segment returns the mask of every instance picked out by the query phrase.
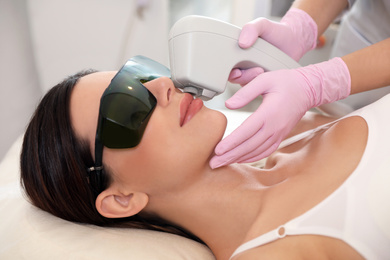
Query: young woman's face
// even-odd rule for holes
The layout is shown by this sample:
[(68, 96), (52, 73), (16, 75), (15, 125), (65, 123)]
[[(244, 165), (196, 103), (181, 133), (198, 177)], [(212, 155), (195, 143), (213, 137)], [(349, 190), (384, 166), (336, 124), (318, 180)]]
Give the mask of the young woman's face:
[[(175, 88), (171, 80), (167, 78), (160, 78), (144, 84), (157, 99), (157, 104), (149, 121), (140, 144), (136, 148), (122, 149), (110, 149), (105, 147), (103, 151), (103, 164), (109, 167), (114, 176), (114, 180), (125, 186), (130, 186), (134, 189), (141, 189), (145, 192), (158, 189), (172, 191), (177, 188), (182, 188), (194, 180), (208, 164), (209, 159), (213, 152), (215, 146), (223, 136), (226, 126), (226, 118), (222, 113), (206, 108), (200, 100), (195, 100), (188, 94), (183, 93)], [(98, 72), (86, 76), (80, 79), (73, 91), (71, 99), (71, 121), (77, 136), (88, 141), (90, 145), (91, 154), (94, 155), (94, 141), (96, 132), (99, 104), (101, 95), (109, 84), (116, 72)]]

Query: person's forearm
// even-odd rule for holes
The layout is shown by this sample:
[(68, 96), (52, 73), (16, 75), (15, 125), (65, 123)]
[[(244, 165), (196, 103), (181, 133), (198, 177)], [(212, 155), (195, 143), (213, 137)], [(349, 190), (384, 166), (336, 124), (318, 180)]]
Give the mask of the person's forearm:
[(390, 85), (390, 38), (342, 57), (349, 70), (351, 78), (351, 94), (362, 92)]
[(316, 23), (318, 27), (318, 36), (320, 36), (324, 33), (327, 28), (334, 20), (348, 5), (348, 0), (297, 0), (293, 3), (292, 7), (301, 9), (310, 15)]

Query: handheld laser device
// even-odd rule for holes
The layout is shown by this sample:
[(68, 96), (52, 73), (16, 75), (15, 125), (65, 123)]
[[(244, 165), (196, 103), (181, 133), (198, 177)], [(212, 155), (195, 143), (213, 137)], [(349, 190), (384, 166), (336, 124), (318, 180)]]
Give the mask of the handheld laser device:
[(215, 96), (224, 92), (227, 84), (230, 71), (234, 68), (247, 69), (253, 67), (261, 67), (266, 71), (296, 68), (301, 67), (298, 63), (286, 54), (274, 46), (259, 37), (254, 45), (247, 49), (240, 48), (238, 44), (238, 39), (240, 34), (241, 28), (223, 21), (201, 16), (190, 15), (183, 18), (177, 21), (172, 28), (169, 35), (169, 52), (171, 76), (175, 86), (204, 100), (210, 100)]

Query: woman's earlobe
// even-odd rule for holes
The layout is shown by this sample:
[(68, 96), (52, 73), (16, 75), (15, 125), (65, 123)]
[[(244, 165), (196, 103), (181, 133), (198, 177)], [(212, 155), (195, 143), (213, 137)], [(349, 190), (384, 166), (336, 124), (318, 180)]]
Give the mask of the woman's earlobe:
[(129, 217), (137, 214), (145, 208), (148, 203), (149, 198), (147, 194), (140, 192), (133, 192), (128, 194), (116, 193), (111, 192), (107, 189), (98, 195), (95, 204), (98, 211), (102, 216), (109, 218), (120, 218)]

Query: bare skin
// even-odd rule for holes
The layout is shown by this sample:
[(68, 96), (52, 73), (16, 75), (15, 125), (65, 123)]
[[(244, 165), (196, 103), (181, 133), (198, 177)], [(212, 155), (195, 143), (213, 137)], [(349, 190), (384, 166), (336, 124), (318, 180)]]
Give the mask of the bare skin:
[[(274, 229), (295, 217), (305, 212), (323, 200), (343, 183), (358, 165), (366, 145), (368, 131), (366, 123), (361, 117), (352, 117), (339, 121), (328, 128), (276, 152), (269, 157), (264, 169), (236, 164), (212, 170), (208, 163), (215, 146), (221, 140), (226, 124), (226, 119), (221, 113), (203, 107), (184, 125), (180, 126), (180, 106), (184, 94), (176, 90), (169, 79), (164, 78), (149, 82), (145, 86), (157, 97), (157, 106), (150, 120), (140, 145), (135, 148), (121, 150), (104, 148), (103, 161), (112, 171), (114, 182), (97, 197), (96, 206), (101, 215), (108, 217), (122, 217), (144, 212), (155, 214), (192, 232), (207, 244), (219, 260), (228, 259), (235, 249), (244, 242)], [(270, 259), (293, 258), (330, 259), (338, 258), (349, 259), (360, 259), (359, 254), (344, 242), (331, 238), (319, 236), (304, 235), (295, 237), (286, 237), (269, 244), (250, 250), (236, 257), (235, 259)], [(99, 98), (116, 72), (105, 72), (88, 75), (79, 82), (72, 94), (71, 103), (72, 124), (78, 136), (89, 141), (92, 155), (95, 135)], [(297, 132), (331, 120), (310, 115), (293, 131)]]

